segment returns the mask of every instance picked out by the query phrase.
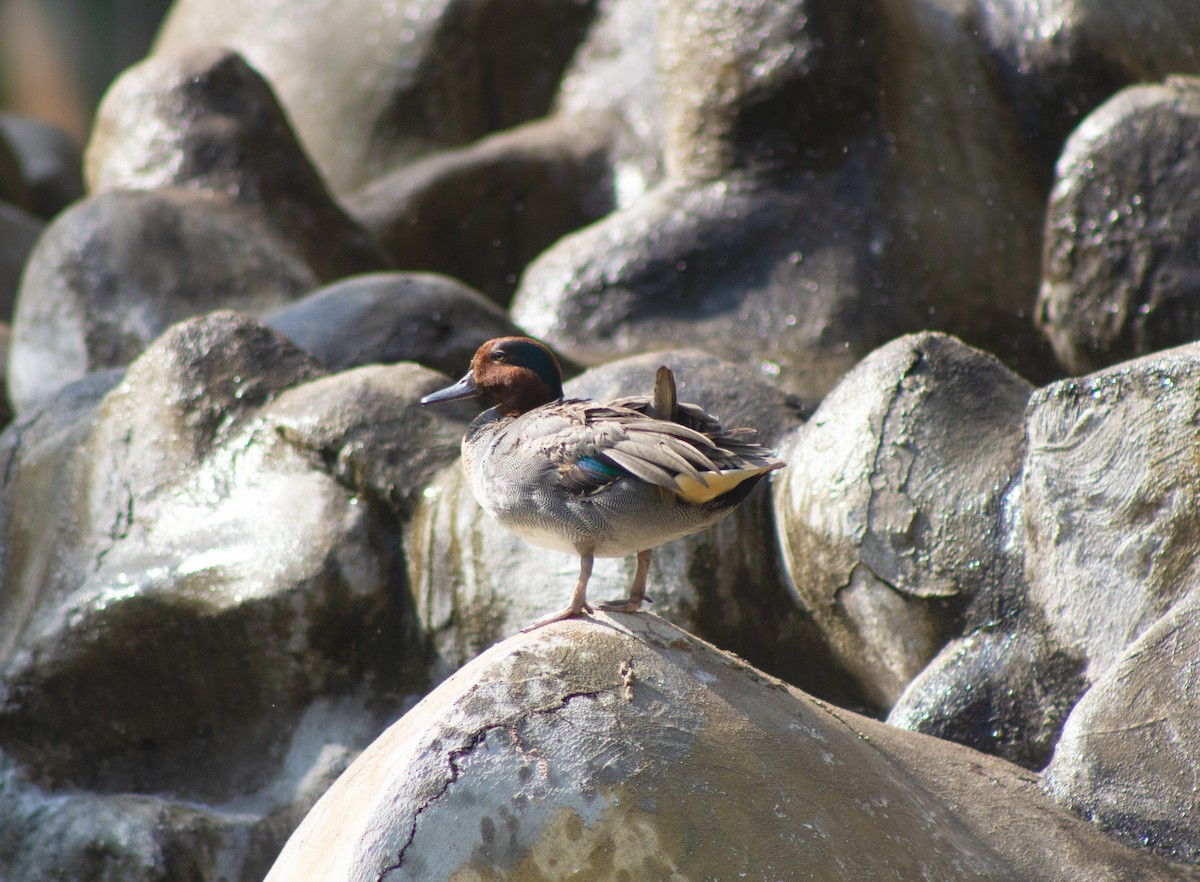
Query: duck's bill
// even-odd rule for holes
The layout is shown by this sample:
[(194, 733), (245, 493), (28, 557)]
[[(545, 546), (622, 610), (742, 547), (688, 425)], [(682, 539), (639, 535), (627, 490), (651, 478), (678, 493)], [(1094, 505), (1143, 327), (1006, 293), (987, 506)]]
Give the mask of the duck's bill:
[(423, 405), (427, 405), (477, 397), (479, 393), (475, 384), (472, 371), (468, 371), (458, 382), (450, 386), (425, 396), (419, 401)]

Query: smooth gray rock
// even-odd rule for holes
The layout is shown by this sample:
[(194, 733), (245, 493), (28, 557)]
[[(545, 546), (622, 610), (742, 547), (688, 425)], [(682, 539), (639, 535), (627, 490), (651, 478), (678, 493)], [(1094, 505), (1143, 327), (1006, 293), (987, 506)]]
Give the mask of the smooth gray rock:
[(306, 811), (392, 717), (360, 700), (317, 700), (294, 725), (272, 776), (257, 793), (224, 805), (208, 805), (163, 794), (68, 791), (60, 793), (42, 786), (0, 752), (0, 776), (5, 792), (0, 802), (0, 864), (7, 879), (120, 880), (124, 882), (174, 882), (181, 879), (217, 879), (255, 882), (262, 879), (279, 850), (281, 837), (302, 819)]
[[(811, 0), (788, 3), (667, 3), (661, 7), (662, 98), (666, 132), (666, 179), (637, 202), (557, 244), (530, 265), (512, 303), (516, 321), (586, 364), (632, 353), (683, 344), (698, 336), (725, 358), (760, 365), (792, 393), (817, 401), (862, 357), (898, 334), (930, 327), (949, 331), (1042, 379), (1056, 371), (1049, 349), (1029, 325), (1028, 313), (1036, 288), (1046, 181), (975, 37), (974, 13), (938, 0), (888, 7), (882, 19), (865, 22), (856, 8)], [(884, 100), (872, 83), (888, 83)]]
[(1052, 754), (1069, 714), (1087, 685), (1081, 674), (1082, 661), (1051, 642), (1037, 618), (1009, 608), (1007, 616), (995, 618), (962, 637), (950, 640), (930, 663), (910, 682), (888, 713), (887, 724), (962, 744), (1034, 770), (1044, 769)]
[(296, 141), (268, 85), (233, 52), (210, 48), (179, 57), (151, 59), (128, 71), (109, 92), (88, 150), (88, 179), (96, 194), (56, 218), (31, 259), (15, 320), (10, 396), (19, 410), (90, 370), (127, 364), (169, 324), (212, 309), (229, 308), (259, 314), (344, 275), (386, 267), (386, 256), (332, 199)]
[(607, 214), (614, 207), (609, 152), (613, 123), (610, 115), (594, 112), (552, 117), (506, 131), (458, 149), (442, 151), (380, 177), (347, 199), (347, 208), (384, 247), (395, 265), (409, 269), (437, 271), (464, 280), (501, 305), (507, 305), (526, 265), (559, 238)]
[(1087, 682), (1096, 683), (1175, 602), (1200, 585), (1200, 564), (1195, 553), (1200, 537), (1195, 512), (1200, 505), (1200, 460), (1195, 456), (1200, 434), (1195, 416), (1200, 407), (1200, 347), (1191, 345), (1138, 359), (1081, 378), (1058, 382), (1033, 393), (1025, 423), (1027, 443), (1024, 466), (1025, 566), (1031, 603), (1040, 610), (1052, 641), (1083, 660)]
[(318, 286), (319, 278), (286, 241), (281, 241), (259, 211), (188, 190), (116, 190), (86, 199), (64, 212), (49, 225), (29, 258), (15, 309), (9, 372), (9, 397), (20, 412), (91, 371), (130, 363), (171, 324), (212, 309), (232, 308), (261, 313), (296, 298)]
[[(904, 307), (905, 324), (895, 334), (935, 328), (993, 354), (1033, 382), (1045, 382), (1059, 375), (1051, 351), (1031, 326), (1030, 315), (1039, 280), (1042, 232), (1051, 158), (1040, 159), (1012, 106), (997, 69), (999, 52), (982, 39), (982, 23), (989, 13), (978, 5), (948, 0), (921, 0), (884, 6), (883, 44), (873, 73), (884, 93), (879, 107), (881, 137), (886, 146), (880, 189), (887, 230), (871, 241), (886, 255), (888, 295)], [(1038, 26), (1051, 30), (1058, 19), (1050, 8), (1039, 6)]]
[(235, 52), (224, 48), (204, 47), (177, 55), (152, 57), (126, 71), (110, 88), (99, 110), (86, 155), (87, 182), (92, 195), (120, 189), (187, 189), (205, 192), (220, 200), (257, 210), (279, 238), (288, 243), (321, 281), (328, 282), (349, 274), (387, 268), (389, 260), (370, 237), (334, 200), (292, 130), (289, 118), (265, 79)]
[(1200, 756), (1200, 708), (1195, 689), (1195, 664), (1200, 655), (1200, 593), (1192, 591), (1142, 634), (1081, 699), (1070, 715), (1045, 776), (1047, 790), (1057, 799), (1075, 809), (1120, 839), (1194, 865), (1200, 856), (1200, 797), (1194, 783)]
[(558, 0), (524, 0), (520, 3), (470, 0), (405, 0), (389, 4), (316, 0), (263, 3), (256, 0), (184, 0), (173, 5), (156, 42), (154, 54), (170, 54), (193, 46), (220, 45), (237, 50), (272, 83), (308, 152), (335, 192), (346, 193), (426, 153), (467, 143), (545, 114), (552, 102), (565, 67), (595, 14), (595, 0), (563, 3)]
[(760, 0), (696, 4), (682, 0), (670, 0), (659, 5), (658, 51), (665, 131), (665, 153), (668, 175), (695, 181), (723, 178), (735, 170), (776, 171), (841, 163), (841, 156), (825, 155), (858, 134), (873, 114), (877, 97), (870, 69), (880, 45), (879, 17), (861, 6), (818, 0)]
[(813, 700), (654, 616), (600, 616), (597, 620), (560, 623), (497, 645), (447, 681), (376, 741), (336, 783), (297, 829), (266, 878), (270, 882), (307, 878), (327, 880), (511, 880), (537, 878), (739, 878), (854, 880), (891, 878), (938, 880), (1164, 880), (1196, 878), (1194, 872), (1108, 840), (1090, 825), (1053, 805), (1022, 770), (964, 748), (898, 730)]
[(0, 113), (0, 133), (8, 142), (17, 158), (30, 192), (30, 212), (48, 221), (67, 206), (84, 195), (82, 171), (82, 154), (80, 148), (66, 132), (45, 122), (8, 113)]
[(327, 370), (338, 371), (367, 364), (414, 361), (447, 374), (461, 377), (478, 347), (491, 338), (523, 334), (501, 309), (474, 290), (453, 279), (433, 273), (408, 273), (390, 272), (352, 276), (322, 288), (301, 299), (268, 313), (264, 321), (312, 354)]
[(1089, 116), (1068, 141), (1059, 162), (1047, 216), (1044, 274), (1037, 306), (1037, 321), (1062, 364), (1072, 373), (1081, 374), (1200, 337), (1200, 274), (1193, 245), (1200, 231), (1200, 165), (1180, 159), (1200, 152), (1200, 79), (1172, 78), (1162, 85), (1139, 86), (1122, 91)]
[[(419, 505), (406, 541), (410, 577), (421, 623), (432, 636), (441, 665), (448, 672), (546, 613), (562, 607), (578, 574), (579, 557), (537, 547), (505, 530), (478, 506), (466, 482), (461, 465), (456, 463), (437, 478)], [(841, 694), (836, 673), (813, 661), (826, 658), (818, 640), (788, 597), (774, 544), (769, 491), (759, 487), (725, 520), (711, 529), (654, 549), (647, 590), (655, 605), (649, 608), (772, 669), (820, 687), (824, 678), (825, 694)], [(796, 403), (748, 371), (697, 351), (675, 351), (634, 357), (587, 371), (565, 385), (567, 396), (603, 399), (651, 394), (656, 368), (665, 362), (675, 370), (681, 400), (697, 402), (721, 417), (726, 427), (763, 424), (762, 442), (770, 444), (800, 419)], [(624, 597), (633, 575), (634, 559), (597, 559), (589, 587), (589, 597), (596, 601)]]
[(455, 457), (465, 421), (452, 410), (429, 412), (417, 400), (444, 380), (416, 365), (375, 366), (326, 377), (306, 353), (245, 315), (215, 313), (173, 326), (126, 370), (92, 374), (11, 426), (3, 437), (4, 485), (0, 514), (5, 562), (0, 600), (0, 747), (7, 784), (0, 793), (0, 877), (29, 878), (16, 869), (37, 866), (76, 878), (179, 879), (170, 872), (244, 880), (260, 878), (266, 860), (331, 778), (427, 682), (426, 651), (407, 609), (400, 524), (430, 476)]
[(836, 657), (852, 672), (873, 706), (886, 709), (951, 636), (971, 603), (995, 604), (999, 597), (1021, 592), (1020, 559), (1004, 552), (1014, 529), (1007, 511), (1019, 480), (1023, 442), (1021, 423), (1030, 386), (990, 356), (945, 335), (927, 333), (901, 338), (873, 353), (844, 378), (805, 425), (781, 446), (780, 455), (792, 464), (774, 484), (777, 528), (793, 592), (826, 636)]
[(683, 347), (699, 340), (716, 355), (748, 366), (814, 405), (856, 361), (886, 340), (891, 317), (889, 305), (879, 303), (881, 280), (878, 263), (860, 233), (872, 212), (867, 204), (839, 192), (862, 170), (858, 167), (790, 186), (771, 180), (739, 180), (693, 185), (677, 180), (665, 182), (629, 208), (562, 240), (528, 267), (512, 305), (512, 315), (521, 326), (587, 365), (638, 352)]

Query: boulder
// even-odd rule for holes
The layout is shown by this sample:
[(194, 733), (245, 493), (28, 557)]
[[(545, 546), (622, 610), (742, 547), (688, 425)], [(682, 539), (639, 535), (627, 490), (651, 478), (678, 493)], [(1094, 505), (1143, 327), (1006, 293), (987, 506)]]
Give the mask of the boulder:
[[(888, 6), (879, 17), (819, 0), (786, 3), (663, 3), (659, 22), (666, 178), (637, 201), (559, 242), (529, 265), (511, 306), (517, 323), (589, 365), (634, 352), (682, 345), (699, 335), (724, 358), (756, 365), (790, 391), (817, 402), (859, 360), (897, 334), (939, 328), (989, 350), (1039, 380), (1057, 371), (1047, 346), (1030, 327), (1028, 316), (1036, 285), (1046, 181), (977, 41), (974, 14), (933, 0)], [(889, 83), (884, 100), (873, 83)]]
[(963, 636), (952, 638), (925, 668), (911, 680), (885, 717), (889, 725), (959, 743), (1036, 771), (1045, 768), (1057, 746), (1064, 724), (1087, 684), (1082, 675), (1083, 664), (1078, 656), (1056, 645), (1047, 635), (1044, 622), (1018, 607), (968, 630)]
[(224, 307), (259, 313), (295, 299), (319, 285), (319, 277), (255, 209), (211, 198), (208, 194), (179, 189), (146, 191), (114, 190), (83, 200), (57, 217), (46, 229), (28, 260), (15, 307), (12, 351), (9, 366), (9, 397), (20, 412), (90, 372), (129, 364), (170, 325), (202, 312)]
[(1046, 220), (1044, 275), (1037, 303), (1037, 321), (1062, 364), (1072, 373), (1080, 374), (1200, 338), (1200, 273), (1193, 244), (1200, 233), (1200, 166), (1180, 159), (1200, 152), (1200, 78), (1173, 78), (1162, 84), (1124, 89), (1089, 116), (1071, 136), (1059, 160)]
[(195, 46), (220, 45), (234, 49), (262, 72), (279, 94), (302, 142), (335, 192), (345, 193), (426, 153), (475, 141), (483, 136), (544, 115), (553, 101), (564, 69), (595, 15), (595, 1), (563, 3), (556, 0), (524, 0), (520, 3), (443, 0), (433, 5), (417, 0), (381, 5), (375, 2), (342, 3), (332, 17), (323, 1), (263, 3), (252, 0), (184, 0), (173, 5), (155, 44), (154, 54), (171, 54)]
[(1058, 0), (1052, 7), (1013, 0), (1002, 0), (973, 7), (978, 37), (985, 45), (1005, 94), (1029, 140), (1047, 170), (1059, 155), (1064, 140), (1085, 116), (1124, 86), (1159, 80), (1172, 73), (1199, 73), (1200, 62), (1194, 49), (1200, 39), (1200, 23), (1189, 0), (1150, 0), (1135, 7), (1123, 3), (1086, 0)]
[(1031, 604), (1040, 611), (1052, 642), (1083, 660), (1086, 683), (1096, 682), (1170, 607), (1200, 584), (1200, 564), (1195, 553), (1200, 537), (1195, 512), (1200, 505), (1200, 461), (1195, 454), (1200, 437), (1195, 415), (1200, 408), (1200, 347), (1191, 345), (1138, 359), (1077, 379), (1061, 381), (1034, 392), (1027, 413), (1024, 473), (1025, 566)]
[(559, 623), (496, 645), (436, 689), (361, 755), (297, 828), (266, 880), (500, 880), (538, 878), (767, 878), (979, 880), (1179, 880), (1195, 878), (1192, 871), (1112, 841), (1041, 794), (1028, 774), (1001, 761), (824, 705), (652, 615), (601, 616), (594, 620)]
[(311, 353), (326, 370), (337, 371), (373, 363), (414, 361), (446, 374), (461, 376), (478, 347), (489, 338), (523, 334), (501, 309), (474, 290), (453, 279), (433, 273), (384, 272), (351, 276), (323, 287), (302, 298), (268, 313), (263, 321)]
[(1013, 527), (1007, 511), (1019, 482), (1023, 440), (1020, 426), (1031, 387), (995, 359), (946, 335), (928, 333), (899, 338), (866, 358), (825, 398), (817, 412), (780, 447), (781, 456), (792, 464), (775, 483), (776, 522), (790, 583), (797, 599), (823, 632), (837, 658), (851, 671), (874, 707), (887, 709), (951, 636), (957, 636), (971, 604), (994, 607), (1023, 592), (1019, 558), (1006, 553)]
[(408, 269), (437, 271), (463, 280), (506, 307), (526, 264), (561, 237), (607, 214), (613, 206), (609, 148), (614, 123), (607, 114), (592, 112), (539, 120), (486, 138), (462, 148), (441, 151), (382, 176), (347, 198), (347, 208), (386, 249), (394, 265)]
[(286, 833), (341, 767), (428, 683), (427, 653), (406, 604), (400, 524), (432, 474), (454, 458), (465, 422), (453, 408), (431, 413), (417, 403), (444, 380), (416, 365), (372, 366), (328, 377), (296, 345), (244, 315), (215, 313), (173, 326), (127, 368), (90, 374), (17, 421), (3, 436), (4, 486), (0, 510), (5, 560), (0, 608), (0, 762), (6, 783), (0, 798), (0, 876), (30, 878), (19, 867), (72, 878), (258, 878)]
[(1200, 857), (1200, 796), (1193, 782), (1200, 760), (1200, 708), (1194, 686), (1194, 664), (1200, 653), (1200, 595), (1194, 590), (1145, 631), (1075, 705), (1044, 775), (1047, 791), (1097, 824), (1100, 828), (1129, 843), (1193, 865)]
[(89, 185), (96, 194), (56, 218), (30, 261), (15, 319), (10, 395), (19, 410), (90, 370), (128, 364), (170, 324), (199, 313), (226, 307), (259, 314), (344, 275), (387, 267), (387, 260), (370, 238), (336, 205), (301, 149), (269, 87), (237, 54), (212, 48), (173, 58), (153, 58), (126, 72), (106, 96), (87, 155)]
[(349, 217), (331, 195), (292, 129), (289, 117), (266, 80), (238, 54), (225, 48), (204, 47), (170, 56), (154, 56), (127, 70), (106, 93), (87, 147), (86, 170), (89, 191), (187, 189), (257, 211), (280, 239), (286, 242), (321, 281), (328, 282), (346, 275), (385, 268), (389, 263), (377, 244)]

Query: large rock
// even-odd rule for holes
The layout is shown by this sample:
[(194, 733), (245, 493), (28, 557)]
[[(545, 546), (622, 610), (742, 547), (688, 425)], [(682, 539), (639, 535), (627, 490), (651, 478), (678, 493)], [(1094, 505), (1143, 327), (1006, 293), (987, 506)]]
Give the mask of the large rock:
[(1194, 666), (1200, 655), (1200, 593), (1193, 591), (1146, 631), (1079, 701), (1067, 722), (1045, 777), (1049, 792), (1125, 841), (1151, 849), (1172, 858), (1194, 864), (1200, 857), (1200, 795), (1195, 785), (1195, 770), (1200, 764), (1200, 705), (1196, 694)]
[(1116, 844), (1042, 795), (1027, 774), (1003, 762), (828, 707), (653, 616), (638, 615), (557, 624), (498, 645), (443, 684), (370, 747), (327, 793), (296, 831), (268, 875), (268, 882), (314, 877), (324, 880), (510, 880), (536, 878), (766, 878), (978, 880), (1179, 880), (1195, 878), (1194, 871)]
[(1063, 365), (1073, 373), (1084, 373), (1200, 337), (1200, 274), (1193, 242), (1200, 236), (1200, 164), (1180, 159), (1200, 152), (1200, 79), (1173, 78), (1162, 85), (1141, 86), (1121, 92), (1088, 117), (1070, 138), (1059, 161), (1046, 223), (1044, 274), (1037, 309), (1037, 320)]
[(0, 751), (6, 784), (0, 797), (0, 827), (0, 876), (30, 878), (14, 868), (41, 866), (40, 873), (75, 878), (160, 879), (166, 867), (195, 866), (201, 878), (259, 878), (263, 860), (338, 769), (426, 679), (424, 646), (406, 610), (400, 525), (431, 476), (455, 456), (465, 422), (454, 411), (428, 412), (417, 400), (444, 380), (417, 365), (378, 366), (327, 376), (294, 344), (245, 316), (217, 313), (174, 326), (127, 370), (92, 374), (15, 424), (4, 436), (4, 580), (0, 597)]
[(1171, 73), (1200, 72), (1200, 58), (1194, 50), (1200, 38), (1200, 21), (1190, 0), (1151, 0), (1137, 5), (1087, 0), (1057, 0), (1052, 4), (1033, 4), (1017, 0), (998, 0), (972, 7), (978, 37), (985, 42), (1005, 92), (1031, 144), (1047, 167), (1056, 159), (1066, 137), (1082, 118), (1124, 86), (1161, 79)]
[(267, 314), (264, 321), (308, 351), (326, 370), (339, 371), (368, 364), (413, 361), (447, 374), (461, 376), (479, 346), (490, 338), (523, 334), (500, 308), (463, 283), (438, 274), (389, 272), (352, 276), (331, 284)]
[(385, 248), (395, 265), (408, 269), (431, 270), (458, 277), (506, 306), (526, 265), (559, 238), (607, 214), (614, 207), (609, 153), (613, 122), (609, 114), (594, 113), (557, 116), (506, 131), (462, 148), (440, 152), (381, 177), (347, 199), (347, 208)]
[(336, 204), (291, 128), (290, 120), (267, 81), (239, 55), (225, 48), (206, 47), (167, 57), (152, 57), (125, 72), (109, 90), (99, 110), (86, 155), (87, 182), (92, 195), (119, 189), (189, 189), (259, 211), (279, 238), (285, 240), (321, 281), (328, 282), (349, 274), (384, 268), (388, 261), (375, 242)]
[(185, 0), (174, 4), (157, 39), (155, 54), (168, 54), (199, 45), (221, 45), (235, 49), (266, 76), (280, 96), (304, 144), (335, 191), (343, 193), (433, 150), (461, 145), (547, 113), (564, 70), (595, 12), (594, 1), (525, 0), (521, 3), (472, 0), (403, 0), (397, 3), (341, 2), (334, 7), (321, 0), (262, 3), (257, 0)]
[(791, 585), (799, 601), (822, 630), (840, 662), (852, 671), (874, 706), (886, 709), (956, 630), (972, 604), (991, 608), (1021, 591), (1020, 558), (1005, 554), (1013, 526), (1007, 512), (1019, 477), (1022, 451), (1021, 422), (1031, 387), (996, 360), (945, 335), (921, 334), (899, 339), (872, 354), (844, 378), (805, 425), (781, 447), (781, 456), (793, 464), (775, 483), (776, 519)]
[(281, 240), (257, 210), (186, 190), (117, 190), (86, 199), (59, 215), (47, 228), (29, 258), (15, 308), (8, 395), (20, 412), (92, 371), (128, 364), (169, 326), (205, 310), (228, 308), (260, 313), (297, 298), (319, 285), (319, 278), (286, 241)]
[(88, 151), (88, 178), (96, 194), (56, 218), (34, 254), (21, 290), (15, 322), (10, 395), (19, 410), (93, 369), (127, 364), (167, 326), (198, 313), (225, 308), (260, 314), (343, 275), (385, 268), (386, 256), (332, 199), (293, 136), (282, 111), (266, 83), (235, 54), (214, 48), (168, 59), (151, 59), (125, 73), (108, 94)]
[(846, 170), (793, 187), (770, 180), (722, 181), (700, 185), (668, 180), (627, 209), (560, 241), (528, 267), (511, 310), (517, 323), (584, 363), (598, 363), (635, 352), (687, 346), (700, 339), (716, 355), (746, 365), (812, 404), (818, 401), (858, 359), (886, 340), (892, 314), (887, 304), (877, 304), (881, 280), (878, 264), (860, 234), (872, 207), (838, 192), (859, 170)]
[[(790, 391), (818, 401), (853, 364), (888, 339), (932, 326), (954, 333), (1041, 377), (1054, 369), (1048, 350), (1029, 326), (1028, 310), (1036, 288), (1045, 177), (997, 87), (990, 59), (980, 51), (971, 14), (935, 1), (888, 5), (879, 21), (847, 6), (812, 0), (784, 3), (666, 3), (661, 8), (662, 97), (666, 131), (667, 178), (639, 201), (557, 244), (529, 266), (513, 302), (516, 321), (587, 364), (704, 337), (721, 356), (759, 366)], [(884, 101), (871, 83), (889, 83)]]
[(1196, 456), (1200, 432), (1195, 416), (1200, 407), (1200, 347), (1192, 345), (1139, 359), (1082, 378), (1058, 382), (1036, 392), (1031, 398), (1026, 423), (1027, 447), (1024, 466), (1025, 555), (1030, 601), (1040, 612), (1052, 641), (1083, 660), (1087, 682), (1094, 682), (1127, 653), (1128, 647), (1177, 601), (1200, 584), (1200, 563), (1194, 551), (1200, 543), (1200, 527), (1194, 514), (1200, 506), (1200, 460)]
[(1088, 685), (1082, 674), (1083, 663), (1076, 654), (1062, 648), (1047, 636), (1045, 622), (1010, 599), (996, 605), (994, 619), (976, 615), (966, 635), (953, 638), (908, 685), (887, 714), (887, 724), (960, 743), (1037, 771), (1048, 764), (1069, 714)]

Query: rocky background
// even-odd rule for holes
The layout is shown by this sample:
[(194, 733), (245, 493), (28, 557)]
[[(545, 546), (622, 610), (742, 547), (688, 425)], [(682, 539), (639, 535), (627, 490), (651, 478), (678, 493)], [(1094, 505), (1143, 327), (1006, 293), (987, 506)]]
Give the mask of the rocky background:
[[(18, 116), (0, 117), (0, 290), (10, 409), (0, 444), (0, 880), (98, 880), (703, 879), (1200, 880), (1200, 260), (1200, 58), (1200, 12), (1192, 2), (732, 0), (175, 1), (149, 54), (108, 89), (82, 157), (60, 131)], [(515, 637), (521, 625), (563, 603), (578, 563), (507, 535), (474, 505), (457, 460), (473, 406), (421, 410), (417, 399), (459, 374), (484, 338), (524, 331), (561, 353), (573, 396), (647, 394), (658, 363), (675, 367), (682, 397), (759, 432), (791, 464), (719, 527), (659, 549), (649, 578), (654, 612), (570, 622)], [(592, 595), (620, 595), (633, 561), (599, 561)]]

